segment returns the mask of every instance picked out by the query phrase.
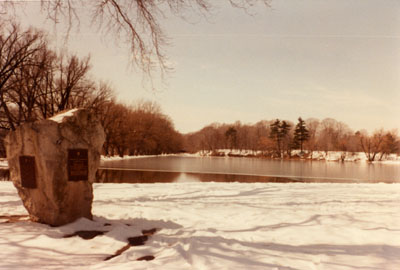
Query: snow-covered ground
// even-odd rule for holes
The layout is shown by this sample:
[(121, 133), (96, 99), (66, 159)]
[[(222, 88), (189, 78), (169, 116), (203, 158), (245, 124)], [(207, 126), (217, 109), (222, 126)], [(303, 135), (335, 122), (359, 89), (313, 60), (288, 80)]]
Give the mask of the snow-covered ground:
[[(293, 183), (287, 184), (265, 183), (242, 184), (238, 183), (174, 183), (170, 184), (94, 184), (95, 199), (93, 205), (94, 221), (81, 219), (72, 224), (56, 228), (23, 220), (8, 223), (5, 217), (0, 218), (0, 269), (164, 269), (227, 269), (324, 270), (337, 269), (396, 270), (400, 268), (400, 184), (307, 184)], [(0, 182), (0, 216), (26, 214), (11, 182)], [(132, 246), (117, 257), (104, 261), (109, 256), (127, 245), (128, 238), (142, 234), (142, 229), (159, 229), (143, 246)], [(89, 240), (76, 237), (62, 238), (79, 230), (98, 230), (106, 233)], [(139, 261), (135, 259), (152, 254), (156, 259), (149, 261)]]

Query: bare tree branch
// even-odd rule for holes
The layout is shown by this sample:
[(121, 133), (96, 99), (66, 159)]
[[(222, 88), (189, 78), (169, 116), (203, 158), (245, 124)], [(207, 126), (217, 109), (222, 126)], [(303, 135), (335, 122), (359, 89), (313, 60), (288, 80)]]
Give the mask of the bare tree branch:
[[(216, 1), (208, 0), (85, 0), (54, 0), (50, 1), (46, 0), (40, 0), (42, 11), (48, 18), (56, 24), (62, 19), (66, 19), (68, 23), (68, 27), (67, 36), (73, 27), (79, 27), (80, 19), (91, 12), (91, 21), (98, 26), (98, 30), (103, 32), (104, 35), (128, 43), (130, 48), (132, 64), (140, 68), (143, 72), (151, 77), (152, 72), (156, 70), (160, 71), (162, 75), (170, 69), (167, 64), (167, 58), (163, 50), (167, 44), (167, 40), (159, 20), (164, 17), (167, 12), (179, 17), (184, 18), (183, 14), (187, 11), (198, 11), (202, 14), (208, 14), (217, 5)], [(262, 3), (268, 6), (270, 0), (226, 0), (232, 7), (239, 8), (247, 11), (258, 3)], [(3, 12), (11, 12), (11, 8), (15, 5), (13, 1), (6, 0), (0, 3)]]

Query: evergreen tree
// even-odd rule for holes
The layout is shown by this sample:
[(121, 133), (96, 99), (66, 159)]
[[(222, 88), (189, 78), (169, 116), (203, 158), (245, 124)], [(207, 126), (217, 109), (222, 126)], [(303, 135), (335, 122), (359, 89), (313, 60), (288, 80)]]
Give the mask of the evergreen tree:
[(291, 156), (291, 145), (290, 141), (291, 141), (289, 134), (290, 128), (291, 130), (291, 125), (285, 121), (282, 121), (282, 123), (280, 127), (280, 134), (282, 142), (281, 144), (282, 152), (281, 157), (283, 156), (283, 152), (287, 151), (286, 152), (289, 157)]
[(276, 119), (276, 121), (270, 125), (270, 133), (269, 137), (275, 141), (277, 146), (277, 151), (280, 157), (282, 157), (282, 142), (286, 136), (287, 136), (290, 129), (290, 125), (285, 121), (282, 121), (282, 122), (278, 119)]
[(299, 147), (300, 147), (301, 151), (302, 154), (303, 152), (303, 143), (309, 139), (309, 132), (307, 128), (306, 127), (305, 122), (300, 116), (298, 119), (298, 122), (295, 128), (294, 134), (293, 143), (296, 148)]
[(280, 134), (279, 129), (280, 131), (280, 120), (278, 119), (276, 119), (276, 121), (270, 125), (270, 133), (269, 137), (275, 141), (277, 146), (277, 151), (279, 154), (280, 156), (281, 150), (281, 138), (279, 134)]
[(270, 125), (270, 134), (269, 136), (270, 138), (275, 140), (275, 141), (279, 140), (279, 135), (278, 137), (279, 133), (280, 125), (280, 120), (278, 119), (276, 119), (276, 121)]
[(280, 134), (282, 138), (286, 137), (287, 136), (291, 126), (285, 121), (282, 121), (282, 123), (280, 127)]

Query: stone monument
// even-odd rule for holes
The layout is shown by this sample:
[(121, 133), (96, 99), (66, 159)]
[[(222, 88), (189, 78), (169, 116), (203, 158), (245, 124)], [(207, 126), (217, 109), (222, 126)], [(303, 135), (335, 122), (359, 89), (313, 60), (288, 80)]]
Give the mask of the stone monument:
[(93, 191), (92, 186), (100, 160), (101, 151), (105, 136), (102, 126), (88, 110), (82, 109), (73, 109), (48, 119), (22, 125), (7, 135), (5, 142), (7, 155), (10, 171), (10, 178), (17, 189), (20, 197), (32, 220), (54, 226), (60, 226), (71, 222), (81, 217), (92, 219), (91, 209), (93, 198)]

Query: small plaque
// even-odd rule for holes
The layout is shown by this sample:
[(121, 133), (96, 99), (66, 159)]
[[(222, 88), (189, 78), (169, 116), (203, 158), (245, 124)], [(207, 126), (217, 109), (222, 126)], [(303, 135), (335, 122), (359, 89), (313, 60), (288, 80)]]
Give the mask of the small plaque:
[(35, 157), (33, 156), (20, 156), (19, 158), (20, 170), (21, 182), (21, 186), (25, 188), (30, 188), (32, 189), (37, 188), (36, 179), (35, 161)]
[(69, 181), (88, 181), (88, 150), (86, 149), (69, 149), (68, 152), (68, 177)]

